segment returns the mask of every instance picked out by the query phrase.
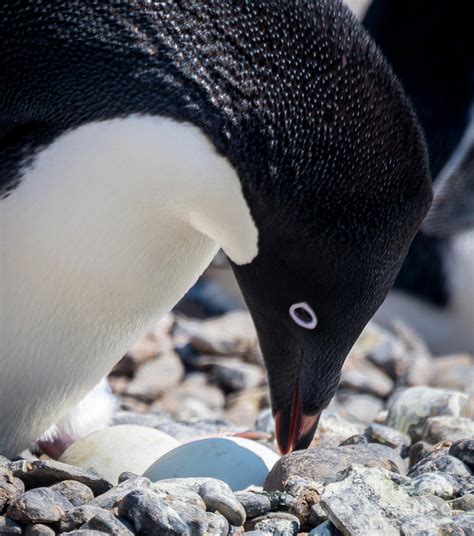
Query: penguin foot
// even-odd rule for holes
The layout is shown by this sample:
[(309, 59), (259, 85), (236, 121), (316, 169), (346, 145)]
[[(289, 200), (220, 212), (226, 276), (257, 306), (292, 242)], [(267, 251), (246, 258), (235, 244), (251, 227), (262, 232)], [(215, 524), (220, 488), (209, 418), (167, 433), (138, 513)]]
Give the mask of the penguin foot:
[(105, 377), (95, 388), (91, 391), (66, 415), (59, 421), (40, 436), (36, 443), (42, 452), (54, 459), (58, 459), (65, 450), (74, 442), (78, 439), (93, 432), (106, 427), (111, 423), (114, 414), (117, 408), (117, 402), (111, 391), (111, 390)]

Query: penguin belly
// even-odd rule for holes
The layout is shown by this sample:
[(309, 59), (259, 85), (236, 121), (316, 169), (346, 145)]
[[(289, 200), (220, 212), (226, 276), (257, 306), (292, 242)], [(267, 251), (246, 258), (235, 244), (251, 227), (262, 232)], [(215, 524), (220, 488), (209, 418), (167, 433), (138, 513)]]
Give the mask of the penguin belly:
[[(191, 224), (191, 220), (212, 232), (211, 216), (201, 225), (201, 204), (212, 215), (212, 204), (237, 219), (239, 209), (242, 229), (253, 225), (241, 193), (238, 180), (225, 159), (216, 155), (196, 128), (154, 118), (135, 118), (87, 125), (61, 137), (37, 155), (32, 167), (24, 171), (20, 185), (1, 203), (1, 296), (0, 453), (13, 455), (26, 447), (73, 408), (111, 369), (124, 353), (153, 322), (172, 308), (210, 263), (218, 248), (217, 242)], [(216, 233), (220, 232), (226, 222), (218, 223)]]

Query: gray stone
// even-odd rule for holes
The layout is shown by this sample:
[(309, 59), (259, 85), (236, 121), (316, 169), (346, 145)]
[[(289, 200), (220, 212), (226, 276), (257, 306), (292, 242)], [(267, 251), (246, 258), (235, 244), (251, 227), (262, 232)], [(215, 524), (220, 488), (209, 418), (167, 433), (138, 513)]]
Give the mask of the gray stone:
[(168, 352), (152, 360), (147, 362), (140, 367), (132, 380), (127, 387), (126, 394), (137, 397), (143, 400), (150, 401), (155, 400), (169, 390), (178, 385), (184, 375), (184, 367), (181, 360), (177, 354), (173, 352)]
[(443, 416), (428, 418), (423, 430), (423, 440), (431, 444), (435, 444), (444, 441), (454, 441), (468, 439), (474, 437), (474, 421), (467, 418)]
[(249, 524), (249, 528), (273, 534), (277, 534), (283, 536), (292, 536), (298, 533), (300, 524), (298, 518), (292, 514), (281, 512), (276, 512), (252, 519)]
[(214, 536), (227, 536), (230, 526), (226, 518), (220, 514), (210, 512), (206, 512), (206, 514), (208, 525), (207, 534)]
[(457, 527), (452, 519), (448, 517), (438, 517), (432, 518), (423, 515), (414, 517), (403, 522), (400, 533), (403, 536), (437, 536), (441, 535), (458, 536), (464, 536), (464, 532)]
[(13, 472), (5, 466), (0, 466), (0, 512), (3, 512), (4, 508), (13, 500), (22, 494), (25, 490), (23, 482), (19, 479), (13, 476)]
[(11, 502), (7, 510), (8, 516), (14, 520), (21, 523), (53, 523), (58, 522), (73, 505), (64, 497), (60, 494), (48, 488), (36, 488), (25, 493)]
[(231, 525), (240, 526), (245, 522), (246, 516), (244, 508), (237, 499), (229, 486), (224, 482), (214, 479), (209, 479), (201, 485), (198, 492), (206, 505), (206, 508), (210, 511), (216, 511), (223, 515), (228, 520)]
[(91, 530), (85, 529), (78, 529), (73, 531), (61, 533), (61, 536), (107, 536), (107, 533), (100, 531)]
[(471, 471), (474, 471), (474, 439), (464, 439), (466, 440), (457, 441), (450, 446), (449, 450), (449, 454), (459, 459), (471, 469)]
[(449, 501), (448, 502), (452, 510), (459, 510), (468, 512), (469, 511), (474, 511), (474, 494), (469, 494), (454, 499)]
[(236, 493), (236, 496), (245, 511), (247, 518), (254, 518), (265, 514), (271, 511), (273, 506), (271, 498), (271, 494), (246, 491), (241, 491)]
[(391, 427), (374, 423), (367, 427), (366, 433), (372, 443), (373, 442), (385, 445), (391, 448), (399, 448), (408, 447), (411, 443), (410, 437), (406, 434), (400, 432)]
[(367, 393), (380, 398), (385, 398), (389, 396), (393, 390), (394, 386), (393, 381), (383, 372), (374, 366), (367, 362), (362, 362), (357, 368), (355, 367), (348, 370), (343, 369), (340, 382), (341, 387), (349, 388), (362, 393)]
[(465, 536), (474, 536), (474, 512), (466, 512), (452, 517), (456, 526), (463, 530)]
[(432, 374), (431, 385), (435, 387), (451, 389), (466, 392), (472, 391), (473, 385), (473, 380), (472, 376), (474, 368), (474, 356), (466, 355), (453, 355), (438, 357), (432, 361)]
[(327, 515), (325, 511), (319, 502), (317, 502), (310, 506), (310, 513), (308, 519), (308, 524), (311, 526), (319, 526), (324, 523), (327, 519)]
[(368, 438), (366, 434), (356, 434), (352, 436), (341, 442), (338, 446), (360, 445), (367, 445), (368, 443)]
[(208, 522), (205, 510), (202, 508), (189, 503), (185, 497), (178, 497), (167, 495), (160, 496), (169, 508), (176, 513), (189, 529), (191, 534), (202, 534), (207, 531)]
[(363, 431), (363, 425), (350, 422), (342, 417), (338, 414), (332, 411), (323, 411), (318, 426), (313, 442), (311, 444), (312, 447), (323, 446), (329, 446), (336, 447), (347, 438)]
[(338, 394), (338, 404), (341, 409), (338, 411), (345, 419), (355, 423), (364, 423), (368, 424), (372, 422), (383, 408), (383, 401), (376, 397), (368, 394), (357, 394), (340, 391)]
[(95, 495), (103, 493), (111, 488), (112, 484), (93, 471), (51, 460), (46, 461), (42, 460), (21, 460), (10, 464), (13, 475), (21, 479), (27, 488), (33, 488), (39, 486), (46, 486), (66, 480), (75, 480), (86, 485), (92, 490)]
[(14, 536), (22, 534), (22, 530), (21, 526), (16, 523), (8, 517), (0, 515), (0, 535), (9, 535)]
[(121, 501), (118, 506), (118, 514), (130, 522), (135, 532), (152, 536), (170, 536), (191, 534), (190, 528), (172, 508), (154, 492), (147, 489), (137, 489), (127, 494)]
[(254, 364), (246, 363), (234, 358), (222, 358), (212, 367), (214, 380), (219, 387), (225, 392), (230, 392), (239, 391), (256, 388), (261, 384), (264, 378), (264, 373), (262, 368)]
[(341, 536), (342, 533), (329, 521), (326, 521), (311, 530), (308, 534), (308, 536)]
[[(292, 476), (285, 483), (285, 488), (286, 494), (280, 494), (280, 509), (286, 509), (298, 517), (302, 525), (306, 525), (310, 524), (310, 517), (315, 514), (313, 507), (315, 505), (319, 505), (320, 498), (324, 490), (324, 486), (319, 482), (314, 481), (299, 477)], [(273, 492), (273, 495), (277, 495), (279, 492)]]
[(459, 494), (460, 490), (460, 486), (457, 480), (453, 477), (451, 475), (439, 472), (427, 472), (413, 478), (410, 487), (410, 493), (414, 495), (434, 495), (440, 497), (445, 500), (451, 499)]
[(471, 474), (466, 465), (464, 465), (462, 461), (452, 456), (446, 454), (436, 455), (436, 453), (431, 453), (410, 469), (408, 476), (413, 478), (424, 473), (439, 472), (445, 473), (455, 477), (461, 477), (459, 478), (469, 477)]
[(156, 492), (157, 492), (160, 497), (164, 498), (165, 496), (176, 497), (204, 511), (206, 508), (204, 501), (195, 489), (199, 490), (199, 486), (192, 487), (186, 484), (185, 479), (171, 479), (176, 481), (166, 480), (162, 480), (152, 484), (151, 489)]
[(321, 505), (327, 513), (330, 521), (344, 534), (354, 536), (372, 534), (382, 534), (386, 536), (399, 536), (402, 524), (416, 516), (424, 516), (435, 518), (444, 516), (445, 510), (439, 506), (438, 502), (426, 497), (411, 497), (404, 486), (396, 485), (400, 476), (380, 468), (368, 468), (358, 465), (353, 465), (338, 476), (339, 480), (327, 485), (321, 499)]
[(51, 489), (59, 493), (69, 500), (73, 506), (80, 506), (89, 503), (94, 499), (94, 495), (91, 489), (83, 483), (73, 480), (66, 480), (49, 487)]
[(24, 536), (55, 536), (55, 531), (51, 528), (45, 525), (39, 524), (34, 524), (32, 525), (28, 525), (25, 529), (23, 533)]
[(92, 530), (101, 531), (114, 536), (133, 536), (133, 532), (126, 522), (122, 521), (109, 511), (103, 510), (100, 512), (96, 513), (93, 517), (89, 518), (87, 522), (81, 526), (81, 530)]
[(353, 463), (357, 463), (373, 467), (380, 467), (391, 470), (400, 471), (403, 466), (403, 462), (398, 454), (392, 449), (383, 445), (374, 444), (366, 445), (353, 445), (331, 448), (320, 448), (297, 451), (282, 457), (274, 466), (268, 476), (263, 488), (268, 491), (283, 490), (288, 479), (293, 476), (297, 476), (319, 482), (332, 478), (336, 473), (343, 470)]
[(388, 414), (386, 424), (404, 433), (408, 433), (413, 441), (419, 441), (422, 437), (425, 424), (428, 418), (438, 416), (470, 417), (471, 407), (468, 396), (462, 393), (451, 391), (418, 386), (397, 392), (390, 399), (388, 405)]
[(110, 510), (117, 507), (120, 502), (127, 494), (136, 489), (150, 489), (152, 485), (149, 479), (144, 477), (138, 477), (140, 478), (130, 479), (125, 481), (103, 494), (95, 498), (90, 504), (107, 510)]
[(409, 452), (409, 467), (413, 467), (415, 465), (424, 458), (429, 455), (433, 448), (432, 446), (427, 443), (422, 441), (418, 441), (411, 446)]
[(107, 511), (92, 505), (83, 505), (74, 508), (68, 511), (61, 520), (59, 524), (59, 529), (61, 533), (75, 530), (79, 528), (96, 515), (101, 515), (102, 513)]
[(261, 411), (258, 416), (255, 423), (255, 430), (263, 432), (270, 434), (274, 434), (275, 428), (275, 422), (270, 407)]

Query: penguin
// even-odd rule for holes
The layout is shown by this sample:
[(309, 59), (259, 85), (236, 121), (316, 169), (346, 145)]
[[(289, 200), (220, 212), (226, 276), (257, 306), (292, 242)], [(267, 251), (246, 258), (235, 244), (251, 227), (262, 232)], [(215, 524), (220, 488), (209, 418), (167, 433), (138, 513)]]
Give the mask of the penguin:
[(4, 0), (0, 6), (0, 85), (1, 297), (0, 452), (12, 456), (68, 414), (108, 372), (131, 343), (185, 294), (221, 248), (228, 257), (256, 326), (268, 375), (278, 444), (282, 454), (309, 446), (321, 413), (335, 392), (344, 358), (394, 282), (410, 244), (430, 205), (432, 194), (425, 144), (417, 119), (395, 75), (360, 24), (340, 0), (262, 2), (223, 0), (168, 2), (133, 0)]
[[(474, 144), (472, 117), (474, 98), (474, 59), (469, 21), (460, 12), (457, 5), (443, 0), (437, 0), (428, 3), (423, 0), (373, 0), (362, 22), (391, 64), (413, 105), (427, 141), (430, 167), (436, 190), (434, 203), (425, 225), (415, 238), (406, 260), (395, 283), (395, 289), (377, 313), (376, 320), (388, 326), (395, 316), (407, 321), (424, 339), (433, 353), (474, 352), (474, 228), (472, 224), (472, 195), (470, 191), (474, 186), (474, 173), (469, 165)], [(441, 183), (446, 185), (441, 193)]]

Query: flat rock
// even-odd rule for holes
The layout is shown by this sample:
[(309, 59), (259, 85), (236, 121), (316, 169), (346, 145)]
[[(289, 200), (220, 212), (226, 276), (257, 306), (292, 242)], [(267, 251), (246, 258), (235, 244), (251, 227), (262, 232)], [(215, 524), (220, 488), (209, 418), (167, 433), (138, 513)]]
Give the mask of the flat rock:
[[(372, 395), (361, 393), (350, 393), (346, 391), (339, 391), (337, 395), (337, 401), (336, 403), (337, 413), (346, 420), (354, 424), (361, 423), (370, 424), (383, 409), (383, 401), (380, 399)], [(331, 406), (327, 409), (331, 410)]]
[(385, 424), (410, 435), (413, 441), (417, 441), (421, 439), (423, 435), (423, 430), (428, 418), (438, 416), (469, 417), (471, 412), (471, 405), (468, 396), (459, 392), (416, 386), (395, 393), (389, 401), (388, 406), (388, 416)]
[(73, 506), (80, 506), (88, 503), (94, 499), (94, 495), (91, 489), (83, 483), (73, 480), (66, 480), (49, 487), (51, 489), (59, 493), (69, 500)]
[(413, 478), (410, 485), (410, 493), (417, 496), (426, 495), (434, 495), (440, 497), (445, 500), (451, 499), (459, 494), (460, 490), (460, 486), (456, 478), (448, 474), (437, 471), (423, 473)]
[(59, 529), (61, 533), (75, 530), (79, 528), (96, 515), (100, 515), (107, 510), (105, 510), (93, 505), (83, 505), (74, 508), (66, 512), (59, 524)]
[(22, 527), (11, 519), (5, 516), (0, 516), (0, 535), (9, 535), (14, 536), (18, 535), (21, 536), (22, 532)]
[(21, 479), (27, 488), (34, 488), (40, 486), (46, 486), (66, 480), (75, 480), (86, 485), (92, 490), (95, 495), (103, 493), (111, 488), (112, 484), (104, 478), (93, 471), (51, 460), (46, 461), (42, 460), (22, 460), (9, 464), (13, 475)]
[(459, 459), (473, 471), (474, 471), (474, 439), (464, 439), (466, 440), (457, 441), (450, 446), (449, 450), (449, 454)]
[(423, 431), (423, 440), (431, 444), (435, 444), (444, 441), (455, 441), (474, 437), (474, 421), (468, 418), (443, 416), (427, 418)]
[(105, 493), (96, 497), (91, 503), (91, 505), (108, 510), (111, 510), (117, 507), (121, 500), (129, 493), (137, 489), (150, 489), (152, 485), (149, 479), (144, 477), (138, 477), (125, 480)]
[(276, 512), (252, 519), (249, 523), (249, 528), (252, 530), (260, 531), (271, 534), (281, 534), (287, 536), (297, 535), (300, 524), (298, 518), (292, 514), (281, 512)]
[(373, 444), (366, 445), (353, 445), (331, 448), (320, 448), (297, 451), (283, 457), (278, 461), (270, 472), (264, 484), (264, 489), (268, 491), (283, 490), (286, 482), (291, 476), (297, 476), (319, 482), (323, 482), (354, 463), (375, 467), (380, 467), (391, 470), (400, 471), (403, 466), (403, 462), (398, 454), (392, 449), (383, 445)]
[(407, 475), (413, 478), (424, 473), (439, 472), (448, 474), (457, 478), (467, 478), (471, 476), (471, 473), (469, 469), (462, 461), (455, 457), (445, 454), (441, 454), (433, 452), (415, 464), (409, 471)]
[(326, 521), (311, 530), (308, 534), (308, 536), (341, 536), (342, 534), (330, 521)]
[(447, 513), (438, 502), (426, 497), (411, 497), (403, 486), (398, 485), (399, 475), (380, 468), (368, 468), (358, 465), (354, 465), (339, 475), (339, 481), (328, 484), (321, 498), (321, 505), (328, 515), (329, 520), (344, 534), (352, 536), (364, 536), (368, 534), (382, 534), (386, 536), (400, 536), (402, 525), (414, 517), (423, 516), (429, 518), (440, 518)]
[(366, 433), (370, 441), (384, 445), (385, 445), (391, 448), (404, 448), (410, 446), (411, 440), (409, 436), (391, 427), (375, 423), (367, 426)]
[(64, 497), (60, 494), (48, 488), (36, 488), (26, 492), (21, 496), (12, 501), (7, 509), (7, 513), (10, 518), (21, 523), (53, 523), (58, 522), (73, 505)]
[(45, 525), (39, 524), (33, 524), (27, 526), (23, 532), (23, 536), (55, 536), (55, 531), (51, 528)]
[(87, 520), (81, 527), (82, 530), (90, 530), (101, 531), (116, 536), (133, 536), (134, 534), (130, 526), (113, 514), (105, 510), (102, 510)]
[(363, 431), (363, 425), (348, 421), (335, 412), (327, 411), (323, 411), (318, 426), (315, 436), (310, 447), (324, 446), (328, 446), (331, 441), (335, 447), (351, 436), (355, 435)]
[(346, 370), (343, 368), (340, 382), (340, 386), (354, 390), (358, 392), (370, 394), (380, 398), (386, 398), (392, 393), (394, 386), (394, 382), (382, 371), (368, 362), (362, 362), (359, 366)]

